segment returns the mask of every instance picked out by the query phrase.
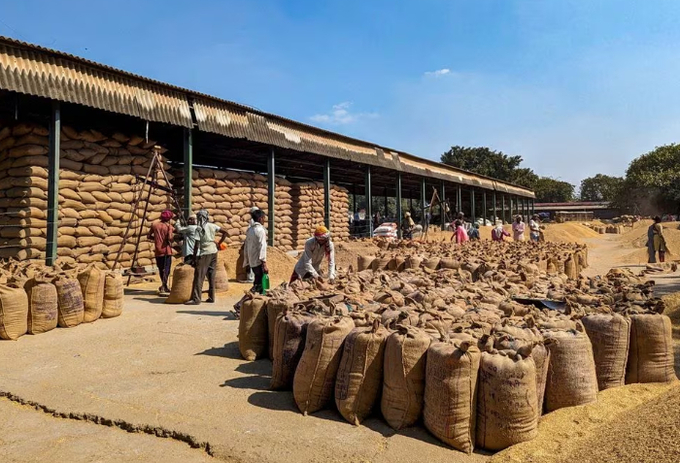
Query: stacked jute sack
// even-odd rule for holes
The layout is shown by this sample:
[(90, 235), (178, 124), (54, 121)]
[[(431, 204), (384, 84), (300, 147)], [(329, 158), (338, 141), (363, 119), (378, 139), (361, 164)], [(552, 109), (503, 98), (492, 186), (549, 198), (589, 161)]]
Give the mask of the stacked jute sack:
[(407, 269), (424, 267), (430, 270), (445, 269), (466, 269), (475, 274), (497, 267), (509, 268), (521, 263), (523, 267), (517, 271), (518, 276), (540, 272), (551, 274), (563, 274), (572, 279), (577, 279), (582, 270), (588, 266), (588, 254), (586, 246), (572, 243), (562, 243), (546, 242), (542, 243), (471, 241), (458, 246), (453, 246), (447, 243), (430, 243), (407, 240), (390, 242), (380, 239), (373, 239), (382, 250), (374, 256), (362, 255), (358, 257), (357, 267), (360, 272), (365, 269), (403, 271)]
[(101, 317), (106, 318), (118, 317), (122, 312), (124, 300), (122, 276), (118, 273), (100, 270), (95, 265), (71, 265), (67, 264), (62, 267), (46, 267), (26, 261), (4, 263), (0, 269), (0, 339), (15, 340), (25, 334), (41, 334), (57, 327), (70, 328), (83, 323), (93, 322)]
[[(144, 204), (140, 204), (136, 214), (132, 213), (133, 200), (142, 185), (134, 175), (145, 176), (150, 165), (154, 142), (135, 136), (130, 137), (120, 133), (106, 135), (95, 130), (78, 131), (66, 126), (61, 131), (59, 202), (58, 255), (62, 263), (93, 263), (102, 268), (110, 265), (121, 248), (126, 227), (132, 220), (136, 233), (140, 232), (138, 217), (144, 216)], [(22, 259), (43, 259), (46, 245), (46, 232), (48, 144), (48, 130), (35, 124), (20, 123), (0, 129), (0, 213), (3, 217), (0, 228), (0, 257)], [(148, 224), (160, 218), (160, 212), (170, 206), (170, 196), (160, 190), (151, 196), (146, 214), (147, 224), (141, 231), (144, 236), (148, 232)], [(143, 239), (140, 245), (138, 263), (144, 266), (153, 264), (152, 242)], [(121, 252), (120, 263), (122, 267), (130, 267), (136, 236), (133, 232)], [(166, 187), (165, 182), (159, 175), (158, 183)]]
[[(499, 450), (536, 437), (541, 413), (597, 401), (597, 391), (636, 382), (667, 382), (675, 380), (671, 327), (660, 300), (651, 297), (651, 286), (624, 271), (612, 272), (604, 278), (570, 280), (564, 274), (552, 275), (539, 271), (526, 280), (516, 275), (526, 269), (518, 263), (476, 274), (464, 269), (410, 269), (403, 272), (365, 270), (358, 273), (342, 273), (333, 284), (300, 281), (271, 290), (267, 296), (253, 296), (242, 306), (239, 330), (239, 349), (246, 360), (269, 356), (272, 360), (272, 389), (291, 389), (299, 410), (308, 415), (333, 404), (348, 422), (357, 425), (378, 409), (389, 425), (396, 430), (423, 422), (426, 428), (443, 442), (468, 454), (476, 448)], [(548, 297), (563, 293), (567, 308), (563, 313), (520, 304), (513, 297)]]
[[(291, 191), (293, 202), (293, 220), (296, 225), (293, 235), (294, 242), (297, 248), (302, 248), (306, 240), (312, 236), (316, 227), (324, 224), (324, 193), (323, 182), (304, 182), (292, 184)], [(349, 206), (349, 196), (346, 189), (335, 185), (331, 185), (331, 230), (335, 241), (345, 241), (349, 239), (349, 224), (348, 220)]]
[[(196, 167), (193, 171), (192, 188), (192, 197), (194, 213), (202, 208), (208, 210), (214, 222), (228, 231), (227, 244), (238, 245), (243, 241), (251, 219), (250, 213), (251, 207), (257, 207), (268, 213), (268, 186), (266, 177), (258, 174)], [(290, 192), (290, 182), (282, 178), (276, 178), (275, 187), (275, 205), (276, 211), (275, 246), (288, 250), (293, 248), (292, 231), (292, 200)], [(173, 172), (175, 176), (175, 184), (183, 195), (184, 186), (183, 172), (179, 170)]]

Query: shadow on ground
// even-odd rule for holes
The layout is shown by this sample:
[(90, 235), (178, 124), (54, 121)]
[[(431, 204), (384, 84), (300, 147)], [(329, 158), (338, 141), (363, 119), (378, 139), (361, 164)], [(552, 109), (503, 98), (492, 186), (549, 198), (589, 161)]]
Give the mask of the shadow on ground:
[(206, 355), (211, 356), (222, 357), (237, 360), (242, 360), (238, 346), (238, 342), (235, 341), (230, 343), (226, 344), (222, 347), (213, 347), (202, 352), (195, 353), (195, 355)]

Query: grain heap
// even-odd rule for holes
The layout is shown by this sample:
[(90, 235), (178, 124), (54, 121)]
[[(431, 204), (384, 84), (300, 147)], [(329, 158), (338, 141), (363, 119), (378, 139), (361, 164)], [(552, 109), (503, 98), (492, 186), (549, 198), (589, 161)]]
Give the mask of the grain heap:
[[(154, 141), (146, 141), (141, 137), (117, 133), (106, 135), (95, 130), (77, 131), (64, 125), (61, 134), (58, 256), (62, 263), (93, 263), (102, 268), (111, 263), (121, 247), (125, 230), (129, 222), (144, 214), (143, 208), (138, 209), (136, 217), (132, 213), (132, 204), (135, 194), (143, 185), (136, 181), (135, 175), (145, 176), (150, 165)], [(0, 257), (23, 259), (43, 259), (46, 246), (47, 174), (48, 132), (46, 128), (35, 124), (20, 123), (0, 129), (0, 212), (6, 216), (0, 231), (1, 242)], [(147, 217), (148, 223), (158, 219), (162, 210), (169, 206), (169, 196), (160, 192), (151, 196)], [(152, 243), (142, 239), (138, 261), (140, 265), (153, 265)], [(132, 235), (122, 251), (120, 262), (122, 267), (130, 267), (136, 234)], [(140, 231), (146, 235), (148, 226)]]
[[(378, 408), (394, 429), (413, 425), (422, 417), (428, 430), (445, 443), (466, 453), (478, 447), (496, 451), (537, 436), (540, 413), (596, 401), (598, 390), (635, 382), (675, 380), (670, 324), (661, 300), (653, 297), (650, 285), (629, 272), (616, 269), (603, 278), (568, 277), (563, 267), (550, 274), (535, 264), (537, 245), (528, 242), (505, 246), (499, 259), (488, 259), (480, 271), (478, 250), (491, 257), (500, 251), (497, 244), (489, 242), (460, 247), (470, 253), (456, 253), (456, 268), (438, 268), (427, 261), (442, 250), (436, 245), (417, 247), (422, 260), (401, 272), (371, 268), (355, 273), (342, 272), (333, 283), (299, 281), (279, 287), (243, 305), (238, 344), (247, 347), (247, 358), (273, 357), (275, 389), (292, 388), (297, 407), (305, 414), (330, 406), (335, 392), (336, 406), (347, 420), (356, 425)], [(544, 261), (559, 261), (568, 250), (575, 261), (582, 248), (556, 245), (542, 248)], [(560, 299), (566, 306), (563, 312), (523, 305), (515, 299)]]
[(94, 264), (68, 265), (49, 267), (27, 260), (20, 262), (12, 261), (1, 263), (0, 268), (0, 339), (15, 340), (27, 333), (34, 334), (44, 333), (57, 327), (70, 328), (83, 323), (93, 322), (101, 318), (111, 318), (119, 316), (123, 310), (124, 300), (122, 279), (118, 273), (99, 270)]

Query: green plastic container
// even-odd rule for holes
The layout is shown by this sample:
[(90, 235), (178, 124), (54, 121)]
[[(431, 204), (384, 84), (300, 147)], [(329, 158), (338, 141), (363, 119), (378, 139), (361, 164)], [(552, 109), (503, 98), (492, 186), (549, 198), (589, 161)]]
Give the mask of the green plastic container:
[(265, 295), (266, 295), (267, 290), (269, 290), (270, 286), (269, 274), (264, 274), (262, 278), (262, 294)]

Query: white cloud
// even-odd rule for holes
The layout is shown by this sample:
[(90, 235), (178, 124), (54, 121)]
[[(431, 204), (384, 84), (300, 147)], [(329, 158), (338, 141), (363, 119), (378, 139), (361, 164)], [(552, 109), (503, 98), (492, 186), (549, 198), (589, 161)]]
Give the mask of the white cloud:
[(440, 77), (451, 73), (451, 70), (447, 68), (443, 68), (435, 71), (431, 71), (425, 72), (424, 76)]
[(350, 109), (353, 104), (352, 102), (342, 102), (333, 106), (331, 111), (325, 114), (316, 114), (310, 118), (313, 122), (332, 125), (345, 125), (354, 123), (361, 119), (372, 118), (378, 117), (376, 113), (353, 113)]

